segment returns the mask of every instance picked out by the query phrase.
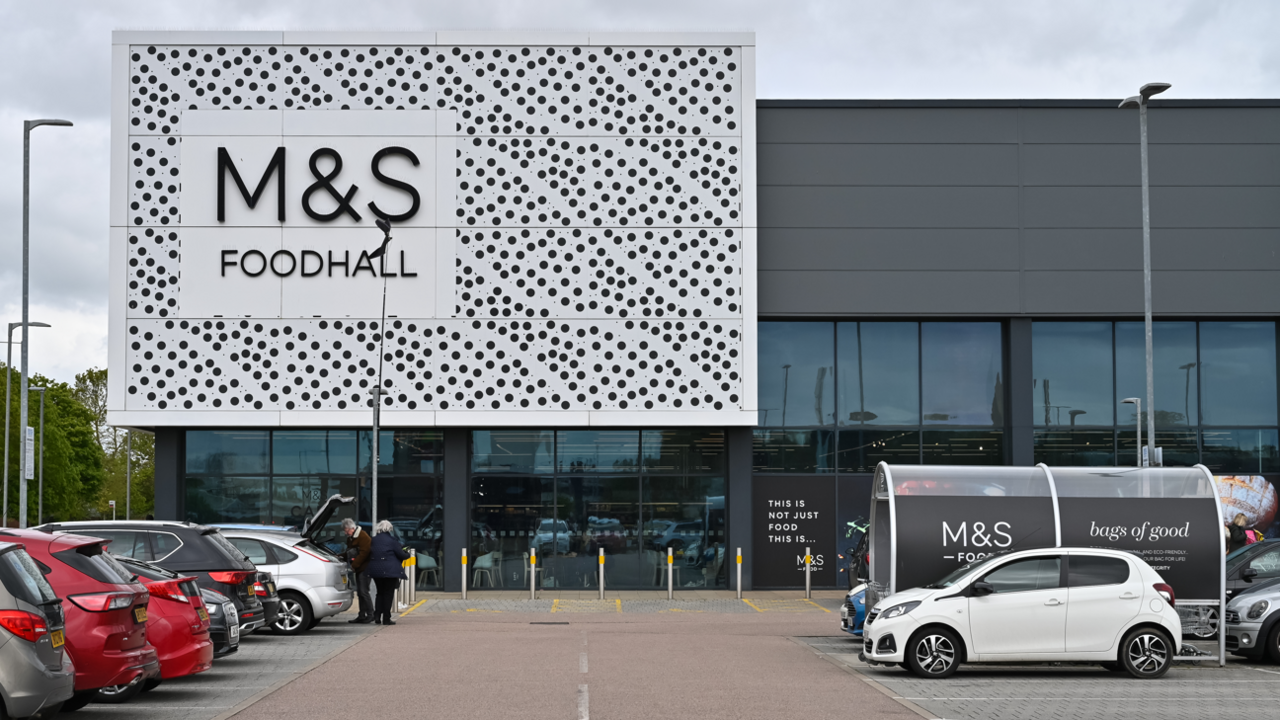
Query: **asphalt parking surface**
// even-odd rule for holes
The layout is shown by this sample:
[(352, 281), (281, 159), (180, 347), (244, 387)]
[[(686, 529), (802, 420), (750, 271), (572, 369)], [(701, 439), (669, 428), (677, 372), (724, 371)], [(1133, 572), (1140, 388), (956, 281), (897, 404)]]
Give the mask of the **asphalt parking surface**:
[(870, 667), (857, 660), (860, 641), (848, 636), (800, 638), (822, 656), (878, 686), (890, 696), (908, 706), (915, 706), (924, 717), (953, 719), (1022, 720), (1049, 718), (1114, 718), (1128, 720), (1173, 720), (1218, 717), (1262, 718), (1280, 716), (1280, 666), (1246, 661), (1229, 655), (1227, 667), (1220, 669), (1216, 661), (1177, 664), (1159, 680), (1137, 680), (1090, 665), (1033, 665), (1029, 666), (963, 665), (953, 677), (943, 680), (923, 680), (898, 667)]
[(210, 720), (226, 714), (252, 698), (296, 677), (335, 653), (353, 645), (379, 627), (374, 625), (351, 625), (345, 621), (355, 614), (345, 613), (323, 621), (311, 631), (300, 636), (288, 637), (259, 632), (242, 638), (239, 652), (215, 661), (212, 669), (197, 675), (165, 681), (153, 691), (139, 695), (128, 703), (116, 704), (93, 703), (65, 717), (86, 720), (129, 718), (143, 720)]

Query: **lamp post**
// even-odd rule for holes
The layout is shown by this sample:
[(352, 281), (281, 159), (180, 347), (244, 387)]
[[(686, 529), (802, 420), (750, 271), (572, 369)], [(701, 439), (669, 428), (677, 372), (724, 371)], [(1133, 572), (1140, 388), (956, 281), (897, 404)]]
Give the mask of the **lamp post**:
[[(5, 415), (4, 452), (3, 487), (3, 501), (2, 520), (0, 520), (0, 526), (7, 527), (8, 498), (9, 437), (10, 431), (10, 402), (12, 354), (12, 346), (14, 342), (12, 338), (13, 331), (24, 323), (9, 323), (7, 327), (7, 353), (5, 369), (6, 382), (4, 411)], [(52, 327), (45, 323), (33, 322), (27, 322), (27, 327)]]
[(131, 470), (132, 448), (132, 429), (126, 430), (127, 436), (126, 459), (126, 520), (131, 520)]
[[(30, 133), (34, 128), (45, 125), (62, 126), (73, 126), (70, 121), (58, 119), (38, 119), (24, 121), (23, 128), (24, 155), (23, 160), (23, 225), (22, 248), (22, 311), (20, 399), (20, 426), (25, 434), (28, 420), (28, 354), (29, 292), (29, 253)], [(24, 451), (20, 464), (19, 528), (27, 528), (28, 489), (25, 464), (26, 460)]]
[(43, 523), (43, 462), (44, 440), (43, 434), (44, 426), (44, 412), (46, 387), (30, 387), (28, 391), (40, 393), (39, 434), (39, 438), (38, 477), (37, 524)]
[(1137, 417), (1136, 422), (1136, 450), (1137, 454), (1136, 463), (1138, 467), (1143, 467), (1145, 464), (1142, 459), (1142, 427), (1141, 398), (1131, 397), (1122, 400), (1122, 403), (1131, 404), (1135, 404)]
[[(1148, 159), (1147, 105), (1151, 97), (1169, 89), (1171, 85), (1167, 83), (1147, 83), (1140, 88), (1139, 95), (1129, 97), (1118, 106), (1123, 109), (1138, 108), (1140, 121), (1141, 171), (1143, 234), (1144, 319), (1145, 323), (1146, 395), (1148, 410), (1148, 444), (1154, 444), (1154, 389), (1151, 278), (1149, 176)], [(1148, 453), (1155, 457), (1154, 447)]]
[(383, 354), (383, 346), (385, 338), (386, 294), (385, 252), (392, 238), (390, 223), (384, 218), (379, 218), (376, 222), (377, 227), (384, 232), (384, 238), (379, 248), (369, 254), (369, 259), (379, 259), (383, 285), (381, 313), (378, 331), (379, 349), (377, 384), (371, 391), (373, 398), (372, 437), (371, 445), (372, 475), (371, 527), (376, 534), (377, 516), (379, 450), (380, 443), (379, 426), (382, 390)]
[(1184, 390), (1184, 420), (1188, 426), (1192, 426), (1191, 420), (1189, 414), (1189, 375), (1190, 369), (1196, 368), (1197, 362), (1192, 362), (1178, 367), (1182, 369), (1186, 372), (1186, 380)]

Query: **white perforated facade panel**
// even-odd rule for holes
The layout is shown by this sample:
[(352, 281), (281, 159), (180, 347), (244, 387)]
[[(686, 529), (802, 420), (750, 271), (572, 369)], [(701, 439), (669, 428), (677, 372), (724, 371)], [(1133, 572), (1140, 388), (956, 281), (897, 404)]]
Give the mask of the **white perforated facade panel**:
[[(751, 36), (547, 36), (410, 34), (116, 33), (113, 133), (113, 266), (111, 344), (111, 420), (134, 426), (352, 425), (367, 421), (381, 345), (386, 418), (394, 425), (738, 425), (755, 423), (754, 47)], [(367, 200), (408, 216), (408, 194), (369, 179), (368, 154), (392, 145), (406, 152), (384, 158), (383, 169), (417, 188), (412, 217), (396, 222), (385, 266), (358, 268), (356, 259), (382, 241)], [(215, 154), (223, 151), (244, 177), (239, 191)], [(225, 219), (214, 210), (220, 173), (228, 196)], [(288, 148), (274, 177), (267, 163), (275, 147)], [(388, 288), (385, 338), (378, 327), (384, 282)], [(344, 212), (341, 195), (358, 185)]]

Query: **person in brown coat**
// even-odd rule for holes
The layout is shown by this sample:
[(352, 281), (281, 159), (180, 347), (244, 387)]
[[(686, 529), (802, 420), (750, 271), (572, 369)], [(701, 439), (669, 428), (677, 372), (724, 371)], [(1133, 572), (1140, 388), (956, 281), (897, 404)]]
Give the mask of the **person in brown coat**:
[(365, 571), (371, 552), (372, 539), (350, 518), (344, 518), (342, 525), (347, 538), (348, 554), (352, 568), (356, 574), (356, 590), (358, 602), (358, 616), (348, 622), (366, 624), (372, 622), (374, 615), (370, 587), (371, 580)]

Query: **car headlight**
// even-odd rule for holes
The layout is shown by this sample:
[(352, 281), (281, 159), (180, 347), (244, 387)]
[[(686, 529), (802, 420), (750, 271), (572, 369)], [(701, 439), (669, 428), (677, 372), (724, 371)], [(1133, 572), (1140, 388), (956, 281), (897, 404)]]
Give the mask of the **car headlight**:
[(921, 604), (920, 601), (914, 601), (893, 606), (884, 611), (880, 616), (880, 619), (888, 619), (898, 617), (909, 613)]
[(1247, 619), (1252, 620), (1256, 620), (1264, 616), (1269, 608), (1270, 603), (1266, 600), (1261, 600), (1251, 605), (1246, 614)]

